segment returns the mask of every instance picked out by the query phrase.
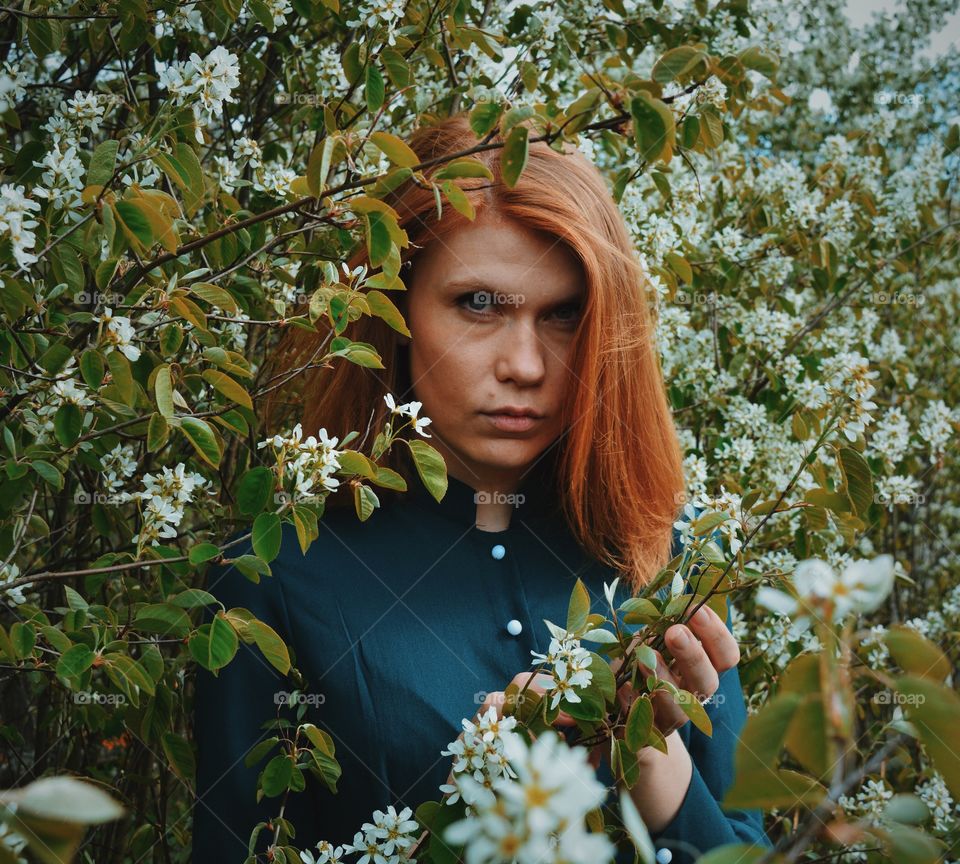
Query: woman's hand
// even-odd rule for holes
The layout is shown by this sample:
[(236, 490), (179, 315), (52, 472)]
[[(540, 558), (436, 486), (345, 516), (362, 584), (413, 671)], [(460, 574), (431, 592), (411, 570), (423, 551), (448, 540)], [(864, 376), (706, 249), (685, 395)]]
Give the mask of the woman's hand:
[[(480, 708), (471, 721), (476, 724), (481, 715), (487, 714), (490, 707), (494, 707), (498, 718), (502, 718), (504, 714), (504, 706), (509, 700), (512, 704), (525, 698), (527, 694), (532, 692), (538, 694), (542, 698), (548, 691), (545, 685), (550, 684), (553, 679), (551, 674), (528, 671), (516, 674), (507, 686), (514, 685), (518, 688), (519, 692), (511, 696), (507, 696), (504, 691), (498, 691), (488, 692)], [(575, 726), (576, 720), (561, 710), (553, 724), (554, 726), (563, 727)], [(448, 785), (453, 783), (453, 773), (451, 769), (446, 782)], [(595, 768), (599, 761), (591, 760)], [(457, 740), (462, 739), (464, 733), (461, 732)]]
[[(686, 624), (674, 624), (665, 631), (666, 643), (674, 658), (670, 667), (666, 665), (660, 652), (656, 651), (658, 676), (679, 688), (689, 691), (702, 702), (708, 701), (719, 688), (719, 674), (737, 665), (740, 658), (739, 646), (723, 620), (712, 608), (704, 604)], [(682, 727), (689, 719), (670, 692), (662, 689), (653, 693), (651, 699), (654, 710), (654, 724), (664, 737)], [(627, 712), (636, 695), (629, 682), (619, 688), (617, 697), (622, 709)], [(616, 658), (610, 664), (615, 675), (622, 664), (622, 658)], [(636, 645), (642, 637), (638, 634), (632, 644)], [(641, 668), (653, 673), (649, 667), (641, 663)], [(623, 736), (618, 729), (618, 738)]]

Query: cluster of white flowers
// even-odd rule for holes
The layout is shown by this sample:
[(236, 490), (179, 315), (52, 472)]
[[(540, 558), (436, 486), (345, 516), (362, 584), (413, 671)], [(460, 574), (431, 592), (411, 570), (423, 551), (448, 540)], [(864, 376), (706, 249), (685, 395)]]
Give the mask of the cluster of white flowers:
[(393, 395), (390, 393), (384, 395), (385, 402), (392, 415), (408, 416), (412, 421), (413, 429), (419, 434), (424, 437), (433, 437), (425, 431), (425, 427), (433, 421), (427, 417), (419, 417), (419, 412), (422, 406), (422, 402), (416, 401), (401, 404), (397, 404)]
[(123, 503), (133, 501), (146, 502), (141, 512), (143, 523), (139, 533), (132, 538), (134, 543), (158, 545), (160, 540), (177, 537), (177, 529), (184, 515), (186, 505), (191, 503), (195, 492), (208, 485), (210, 481), (197, 472), (186, 472), (185, 465), (181, 461), (174, 469), (164, 466), (160, 475), (147, 474), (142, 477), (143, 490), (135, 492), (119, 492), (114, 497), (116, 502)]
[(875, 486), (875, 497), (878, 502), (896, 504), (911, 503), (917, 501), (920, 495), (921, 484), (917, 477), (896, 474), (883, 477), (878, 477)]
[(73, 376), (74, 371), (75, 357), (71, 358), (61, 371), (63, 374), (50, 386), (38, 391), (40, 402), (36, 410), (38, 417), (44, 420), (41, 435), (45, 441), (54, 428), (53, 417), (62, 405), (70, 403), (75, 405), (82, 410), (93, 405), (94, 401), (91, 397), (84, 383)]
[(530, 665), (550, 664), (553, 681), (545, 683), (544, 689), (552, 692), (551, 709), (556, 708), (563, 698), (572, 703), (582, 701), (576, 689), (588, 687), (592, 680), (592, 673), (589, 668), (592, 661), (591, 653), (583, 648), (579, 639), (547, 620), (546, 624), (551, 634), (551, 641), (545, 654), (531, 651), (531, 655), (536, 659)]
[(316, 845), (317, 854), (315, 856), (311, 850), (304, 850), (300, 852), (300, 857), (304, 864), (343, 864), (344, 859), (343, 857), (351, 847), (338, 846), (334, 847), (333, 844), (326, 840), (321, 840)]
[(0, 67), (0, 113), (16, 107), (17, 102), (25, 96), (27, 84), (31, 81), (27, 65), (23, 63), (6, 60)]
[(667, 103), (678, 120), (691, 110), (691, 106), (710, 104), (722, 110), (726, 109), (727, 87), (716, 75), (711, 75), (701, 85), (689, 93), (683, 93), (684, 88), (674, 81), (668, 82), (663, 91), (663, 97), (673, 97), (673, 101)]
[(106, 108), (113, 97), (106, 94), (78, 90), (70, 99), (61, 101), (58, 109), (41, 128), (50, 133), (56, 146), (88, 143), (88, 138), (82, 134), (84, 129), (88, 127), (92, 133), (97, 133), (103, 120)]
[(93, 320), (107, 325), (102, 335), (107, 344), (107, 351), (118, 350), (131, 361), (139, 360), (141, 350), (133, 341), (136, 334), (129, 317), (114, 315), (110, 307), (105, 307), (101, 316), (93, 316)]
[(878, 406), (870, 399), (876, 390), (871, 381), (879, 376), (879, 371), (870, 369), (868, 360), (857, 352), (839, 352), (824, 359), (822, 369), (826, 389), (833, 395), (846, 395), (849, 399), (849, 413), (841, 416), (838, 422), (840, 430), (848, 440), (855, 441), (873, 419), (870, 412)]
[(615, 849), (605, 833), (588, 831), (585, 826), (585, 815), (603, 803), (607, 789), (597, 778), (586, 749), (568, 746), (554, 730), (546, 730), (530, 746), (518, 732), (505, 733), (504, 742), (506, 756), (517, 777), (501, 777), (489, 788), (465, 775), (460, 782), (473, 798), (474, 815), (449, 825), (442, 835), (448, 843), (465, 845), (465, 864), (491, 864), (495, 862), (514, 861), (524, 864), (598, 864), (612, 860)]
[(928, 808), (933, 818), (933, 829), (938, 832), (946, 832), (951, 830), (956, 823), (957, 815), (960, 811), (960, 805), (955, 803), (947, 787), (943, 777), (939, 772), (933, 771), (932, 776), (916, 786), (915, 792)]
[(18, 566), (13, 563), (4, 563), (0, 562), (0, 592), (4, 593), (9, 597), (11, 601), (18, 605), (26, 602), (26, 598), (23, 592), (31, 587), (33, 583), (25, 583), (12, 588), (6, 586), (19, 578), (21, 574)]
[(202, 127), (223, 111), (223, 103), (237, 101), (231, 92), (239, 85), (239, 74), (238, 57), (221, 46), (217, 46), (203, 58), (194, 52), (187, 61), (173, 61), (159, 72), (159, 84), (167, 89), (178, 105), (191, 105), (197, 124), (196, 137), (198, 142), (203, 143)]
[(318, 483), (327, 491), (336, 491), (341, 481), (332, 475), (340, 468), (339, 457), (342, 452), (336, 449), (339, 437), (330, 438), (325, 428), (319, 428), (318, 437), (311, 435), (303, 439), (302, 423), (297, 423), (288, 436), (276, 435), (257, 444), (258, 449), (268, 446), (272, 446), (282, 461), (285, 475), (294, 480), (294, 491), (297, 496), (309, 497), (318, 493), (314, 485)]
[(887, 803), (893, 796), (893, 792), (883, 779), (877, 780), (870, 779), (865, 781), (854, 797), (843, 795), (838, 798), (838, 804), (848, 813), (865, 820), (874, 826), (882, 824), (882, 815)]
[(462, 797), (467, 806), (466, 812), (470, 813), (474, 798), (471, 787), (463, 787), (460, 782), (462, 777), (469, 776), (477, 783), (490, 789), (496, 779), (503, 777), (511, 778), (517, 776), (510, 767), (504, 751), (503, 737), (515, 728), (517, 721), (513, 716), (498, 717), (497, 707), (491, 705), (473, 721), (462, 719), (463, 733), (440, 752), (442, 756), (454, 756), (451, 770), (453, 783), (444, 783), (438, 788), (444, 793), (446, 805), (453, 805)]
[(363, 823), (361, 830), (356, 833), (352, 844), (343, 847), (343, 851), (363, 853), (357, 864), (364, 864), (368, 861), (395, 864), (409, 860), (403, 852), (414, 843), (415, 837), (411, 834), (419, 828), (418, 822), (410, 818), (412, 812), (409, 807), (403, 808), (398, 815), (393, 805), (390, 805), (386, 812), (378, 810), (374, 811), (372, 823)]
[(183, 33), (189, 32), (206, 35), (207, 31), (197, 2), (186, 4), (178, 4), (171, 13), (159, 8), (156, 13), (156, 22), (154, 30), (156, 38), (160, 39), (166, 36), (171, 38)]
[(955, 432), (957, 426), (960, 422), (960, 413), (956, 408), (952, 410), (945, 404), (943, 400), (939, 399), (928, 404), (924, 410), (917, 431), (920, 437), (929, 444), (930, 456), (936, 457), (945, 452), (947, 443)]
[(372, 29), (382, 24), (386, 27), (387, 43), (391, 46), (395, 45), (396, 31), (397, 26), (405, 11), (405, 3), (401, 0), (363, 0), (356, 8), (357, 18), (346, 22), (348, 27), (358, 27), (363, 24)]
[(136, 472), (138, 465), (132, 445), (119, 443), (114, 448), (103, 456), (101, 460), (101, 473), (108, 489), (112, 493), (122, 489), (125, 480), (133, 476)]
[(36, 237), (32, 230), (39, 223), (30, 217), (30, 210), (41, 210), (41, 205), (27, 196), (24, 186), (3, 183), (0, 187), (0, 234), (7, 233), (10, 238), (15, 259), (20, 267), (25, 268), (39, 259), (32, 251), (35, 245)]
[(767, 586), (761, 586), (757, 591), (755, 602), (782, 615), (797, 616), (793, 623), (791, 638), (795, 638), (811, 625), (810, 615), (818, 616), (829, 613), (832, 621), (840, 621), (850, 613), (865, 614), (877, 608), (892, 590), (895, 574), (893, 557), (887, 553), (870, 560), (858, 560), (848, 564), (839, 574), (828, 562), (818, 559), (805, 559), (797, 565), (792, 580), (799, 598)]

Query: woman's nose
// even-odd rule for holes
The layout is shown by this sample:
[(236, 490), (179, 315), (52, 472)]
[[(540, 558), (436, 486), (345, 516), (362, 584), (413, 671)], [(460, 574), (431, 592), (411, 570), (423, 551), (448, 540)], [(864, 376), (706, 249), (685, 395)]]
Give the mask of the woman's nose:
[(537, 333), (534, 326), (518, 322), (515, 326), (506, 328), (497, 346), (496, 373), (498, 380), (505, 381), (512, 380), (521, 384), (532, 384), (542, 380), (545, 374), (546, 360), (544, 353), (546, 348)]

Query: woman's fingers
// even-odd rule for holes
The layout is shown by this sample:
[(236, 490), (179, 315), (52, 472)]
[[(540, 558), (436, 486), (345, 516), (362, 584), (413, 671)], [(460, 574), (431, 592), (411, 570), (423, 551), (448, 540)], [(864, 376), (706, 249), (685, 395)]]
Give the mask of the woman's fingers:
[(721, 617), (709, 605), (703, 605), (686, 624), (701, 642), (715, 669), (719, 672), (735, 667), (740, 661), (740, 650), (737, 642)]
[(719, 675), (703, 645), (686, 625), (672, 625), (666, 632), (667, 643), (675, 659), (671, 669), (675, 676), (682, 681), (682, 687), (702, 700), (715, 693), (719, 686)]

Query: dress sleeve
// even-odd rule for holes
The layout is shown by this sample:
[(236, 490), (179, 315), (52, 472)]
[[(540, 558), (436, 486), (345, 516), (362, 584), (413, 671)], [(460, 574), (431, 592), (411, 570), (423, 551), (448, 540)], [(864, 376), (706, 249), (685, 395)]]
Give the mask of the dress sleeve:
[[(278, 814), (282, 798), (256, 800), (257, 776), (276, 751), (249, 768), (244, 765), (244, 757), (253, 745), (277, 733), (261, 725), (278, 717), (277, 694), (292, 690), (293, 685), (270, 665), (255, 645), (240, 641), (235, 657), (215, 675), (197, 664), (196, 669), (193, 723), (197, 752), (196, 798), (193, 808), (192, 862), (222, 861), (226, 864), (241, 864), (248, 856), (248, 842), (255, 825)], [(208, 572), (205, 588), (228, 608), (244, 607), (275, 630), (289, 644), (289, 638), (275, 567), (273, 576), (262, 576), (256, 585), (234, 567), (215, 565)], [(307, 793), (290, 793), (284, 816), (294, 822), (304, 819)], [(255, 848), (261, 852), (273, 835), (264, 828)], [(231, 558), (247, 551), (241, 544), (230, 549)], [(204, 620), (209, 623), (218, 606), (205, 611)]]
[[(706, 707), (712, 723), (713, 735), (709, 737), (688, 722), (684, 728), (688, 732), (684, 737), (693, 765), (689, 786), (679, 809), (672, 821), (659, 832), (651, 832), (651, 838), (658, 847), (658, 864), (691, 864), (698, 856), (718, 846), (736, 843), (756, 844), (765, 847), (772, 845), (764, 830), (762, 810), (756, 809), (726, 809), (719, 805), (734, 779), (734, 752), (747, 716), (738, 669), (734, 667), (720, 674), (718, 690)], [(732, 631), (731, 615), (728, 608), (727, 627)]]

